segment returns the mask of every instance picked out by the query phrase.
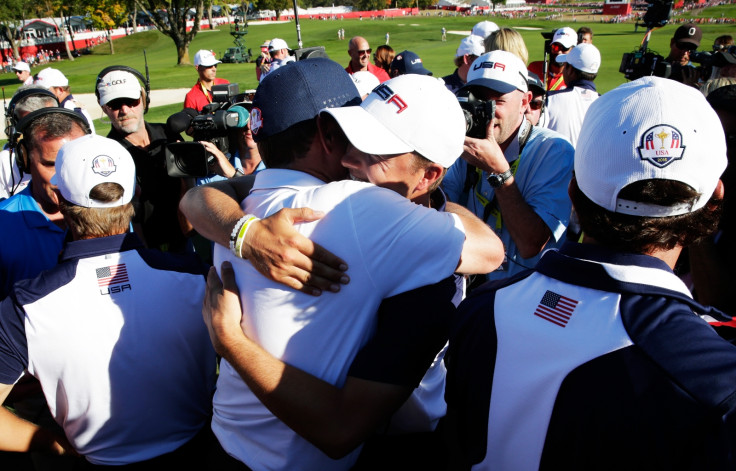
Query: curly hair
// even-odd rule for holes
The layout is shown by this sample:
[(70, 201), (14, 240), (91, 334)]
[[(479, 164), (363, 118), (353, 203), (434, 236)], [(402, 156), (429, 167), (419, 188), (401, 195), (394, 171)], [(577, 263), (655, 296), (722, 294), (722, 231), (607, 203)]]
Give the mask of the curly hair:
[[(634, 253), (648, 253), (655, 250), (669, 250), (677, 246), (685, 247), (698, 242), (716, 231), (721, 216), (723, 200), (711, 198), (703, 208), (686, 214), (667, 217), (643, 217), (611, 212), (595, 204), (582, 192), (573, 177), (570, 186), (570, 194), (574, 208), (579, 218), (583, 232), (600, 243), (616, 250)], [(699, 195), (695, 190), (682, 182), (663, 180), (643, 180), (629, 185), (620, 191), (619, 196), (629, 200), (646, 203), (667, 206), (680, 203), (694, 203)]]

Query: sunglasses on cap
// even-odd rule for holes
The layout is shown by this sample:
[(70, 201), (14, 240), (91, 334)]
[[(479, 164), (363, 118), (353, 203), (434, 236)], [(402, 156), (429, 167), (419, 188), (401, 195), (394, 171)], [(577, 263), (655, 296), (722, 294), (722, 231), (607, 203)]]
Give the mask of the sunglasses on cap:
[(112, 110), (116, 111), (121, 110), (123, 106), (127, 106), (129, 108), (133, 108), (139, 106), (141, 102), (141, 99), (119, 98), (108, 102), (106, 106)]
[(697, 49), (697, 47), (695, 44), (687, 42), (677, 42), (675, 45), (678, 49), (686, 51), (693, 51)]

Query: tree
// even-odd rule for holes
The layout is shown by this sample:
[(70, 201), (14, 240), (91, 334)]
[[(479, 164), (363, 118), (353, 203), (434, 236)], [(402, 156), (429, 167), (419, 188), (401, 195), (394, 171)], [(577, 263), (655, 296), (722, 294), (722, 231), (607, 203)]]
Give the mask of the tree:
[[(177, 65), (187, 65), (191, 64), (189, 57), (189, 46), (199, 30), (204, 8), (204, 0), (172, 0), (168, 1), (154, 0), (135, 0), (137, 7), (146, 13), (159, 31), (172, 39), (177, 49)], [(192, 28), (187, 32), (187, 20), (190, 16), (190, 9), (195, 9)]]
[(276, 13), (276, 18), (279, 18), (282, 11), (287, 10), (293, 7), (293, 0), (259, 0), (255, 3), (258, 10), (274, 10)]
[(49, 17), (56, 27), (59, 35), (62, 40), (66, 51), (66, 55), (69, 60), (73, 61), (74, 59), (66, 39), (66, 32), (63, 24), (58, 24), (56, 18), (59, 17), (66, 18), (72, 10), (77, 8), (79, 6), (71, 2), (65, 2), (62, 0), (43, 0), (39, 2), (35, 2), (36, 10), (39, 14), (40, 17)]
[(114, 0), (93, 0), (93, 4), (88, 4), (85, 8), (91, 19), (95, 28), (105, 30), (110, 48), (110, 55), (114, 54), (114, 49), (111, 30), (121, 26), (127, 21), (128, 13), (128, 9), (126, 5)]
[(12, 49), (14, 58), (20, 59), (19, 48), (20, 37), (18, 32), (21, 25), (23, 24), (24, 16), (23, 0), (0, 0), (0, 40), (8, 43)]

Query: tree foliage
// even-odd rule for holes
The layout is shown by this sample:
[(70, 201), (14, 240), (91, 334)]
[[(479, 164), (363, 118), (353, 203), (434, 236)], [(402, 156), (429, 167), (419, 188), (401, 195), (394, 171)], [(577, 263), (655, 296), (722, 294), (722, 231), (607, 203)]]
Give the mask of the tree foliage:
[(22, 24), (24, 17), (24, 4), (23, 0), (0, 0), (0, 40), (7, 41), (13, 52), (13, 56), (19, 59), (19, 43), (20, 37), (18, 33), (18, 29)]
[(108, 42), (110, 46), (110, 53), (114, 55), (114, 47), (110, 31), (121, 26), (126, 23), (129, 13), (127, 5), (115, 0), (93, 0), (86, 5), (85, 9), (93, 23), (95, 28), (106, 31), (108, 38)]
[[(135, 0), (136, 6), (147, 14), (159, 31), (173, 40), (177, 49), (177, 65), (191, 64), (189, 57), (189, 46), (200, 29), (200, 25), (204, 9), (205, 0), (171, 0), (167, 1), (157, 0)], [(193, 19), (193, 26), (188, 31), (187, 24), (188, 19)], [(190, 10), (195, 10), (192, 16)]]

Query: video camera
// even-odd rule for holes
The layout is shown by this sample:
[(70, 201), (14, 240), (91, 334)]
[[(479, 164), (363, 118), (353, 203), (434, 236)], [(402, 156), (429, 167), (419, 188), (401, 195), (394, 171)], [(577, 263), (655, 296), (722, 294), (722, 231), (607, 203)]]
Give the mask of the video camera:
[(167, 127), (171, 132), (179, 134), (185, 132), (193, 137), (194, 142), (178, 142), (166, 144), (166, 154), (167, 174), (172, 177), (203, 177), (209, 174), (209, 165), (214, 162), (215, 157), (207, 151), (199, 141), (209, 141), (216, 145), (218, 149), (224, 153), (230, 152), (230, 146), (229, 137), (231, 130), (245, 127), (249, 119), (249, 110), (241, 104), (251, 102), (248, 94), (239, 94), (238, 84), (226, 84), (212, 86), (213, 102), (205, 106), (201, 112), (189, 108), (170, 116), (167, 120)]
[(634, 80), (646, 76), (655, 76), (667, 78), (671, 75), (671, 64), (665, 61), (665, 58), (654, 51), (649, 50), (647, 46), (652, 29), (663, 26), (668, 22), (671, 12), (673, 0), (654, 0), (648, 4), (648, 8), (643, 18), (644, 25), (648, 28), (643, 42), (639, 49), (630, 53), (624, 53), (620, 65), (619, 72), (624, 74), (626, 80)]
[(461, 89), (458, 93), (457, 98), (464, 115), (466, 124), (466, 136), (475, 138), (484, 139), (487, 135), (487, 128), (494, 116), (496, 103), (495, 100), (483, 100), (477, 99), (469, 89)]
[(690, 54), (689, 58), (691, 62), (700, 64), (697, 69), (702, 80), (707, 80), (711, 77), (714, 67), (723, 67), (732, 62), (727, 59), (726, 56), (731, 56), (732, 60), (736, 57), (736, 46), (732, 46), (722, 47), (714, 46), (713, 51), (695, 51)]

